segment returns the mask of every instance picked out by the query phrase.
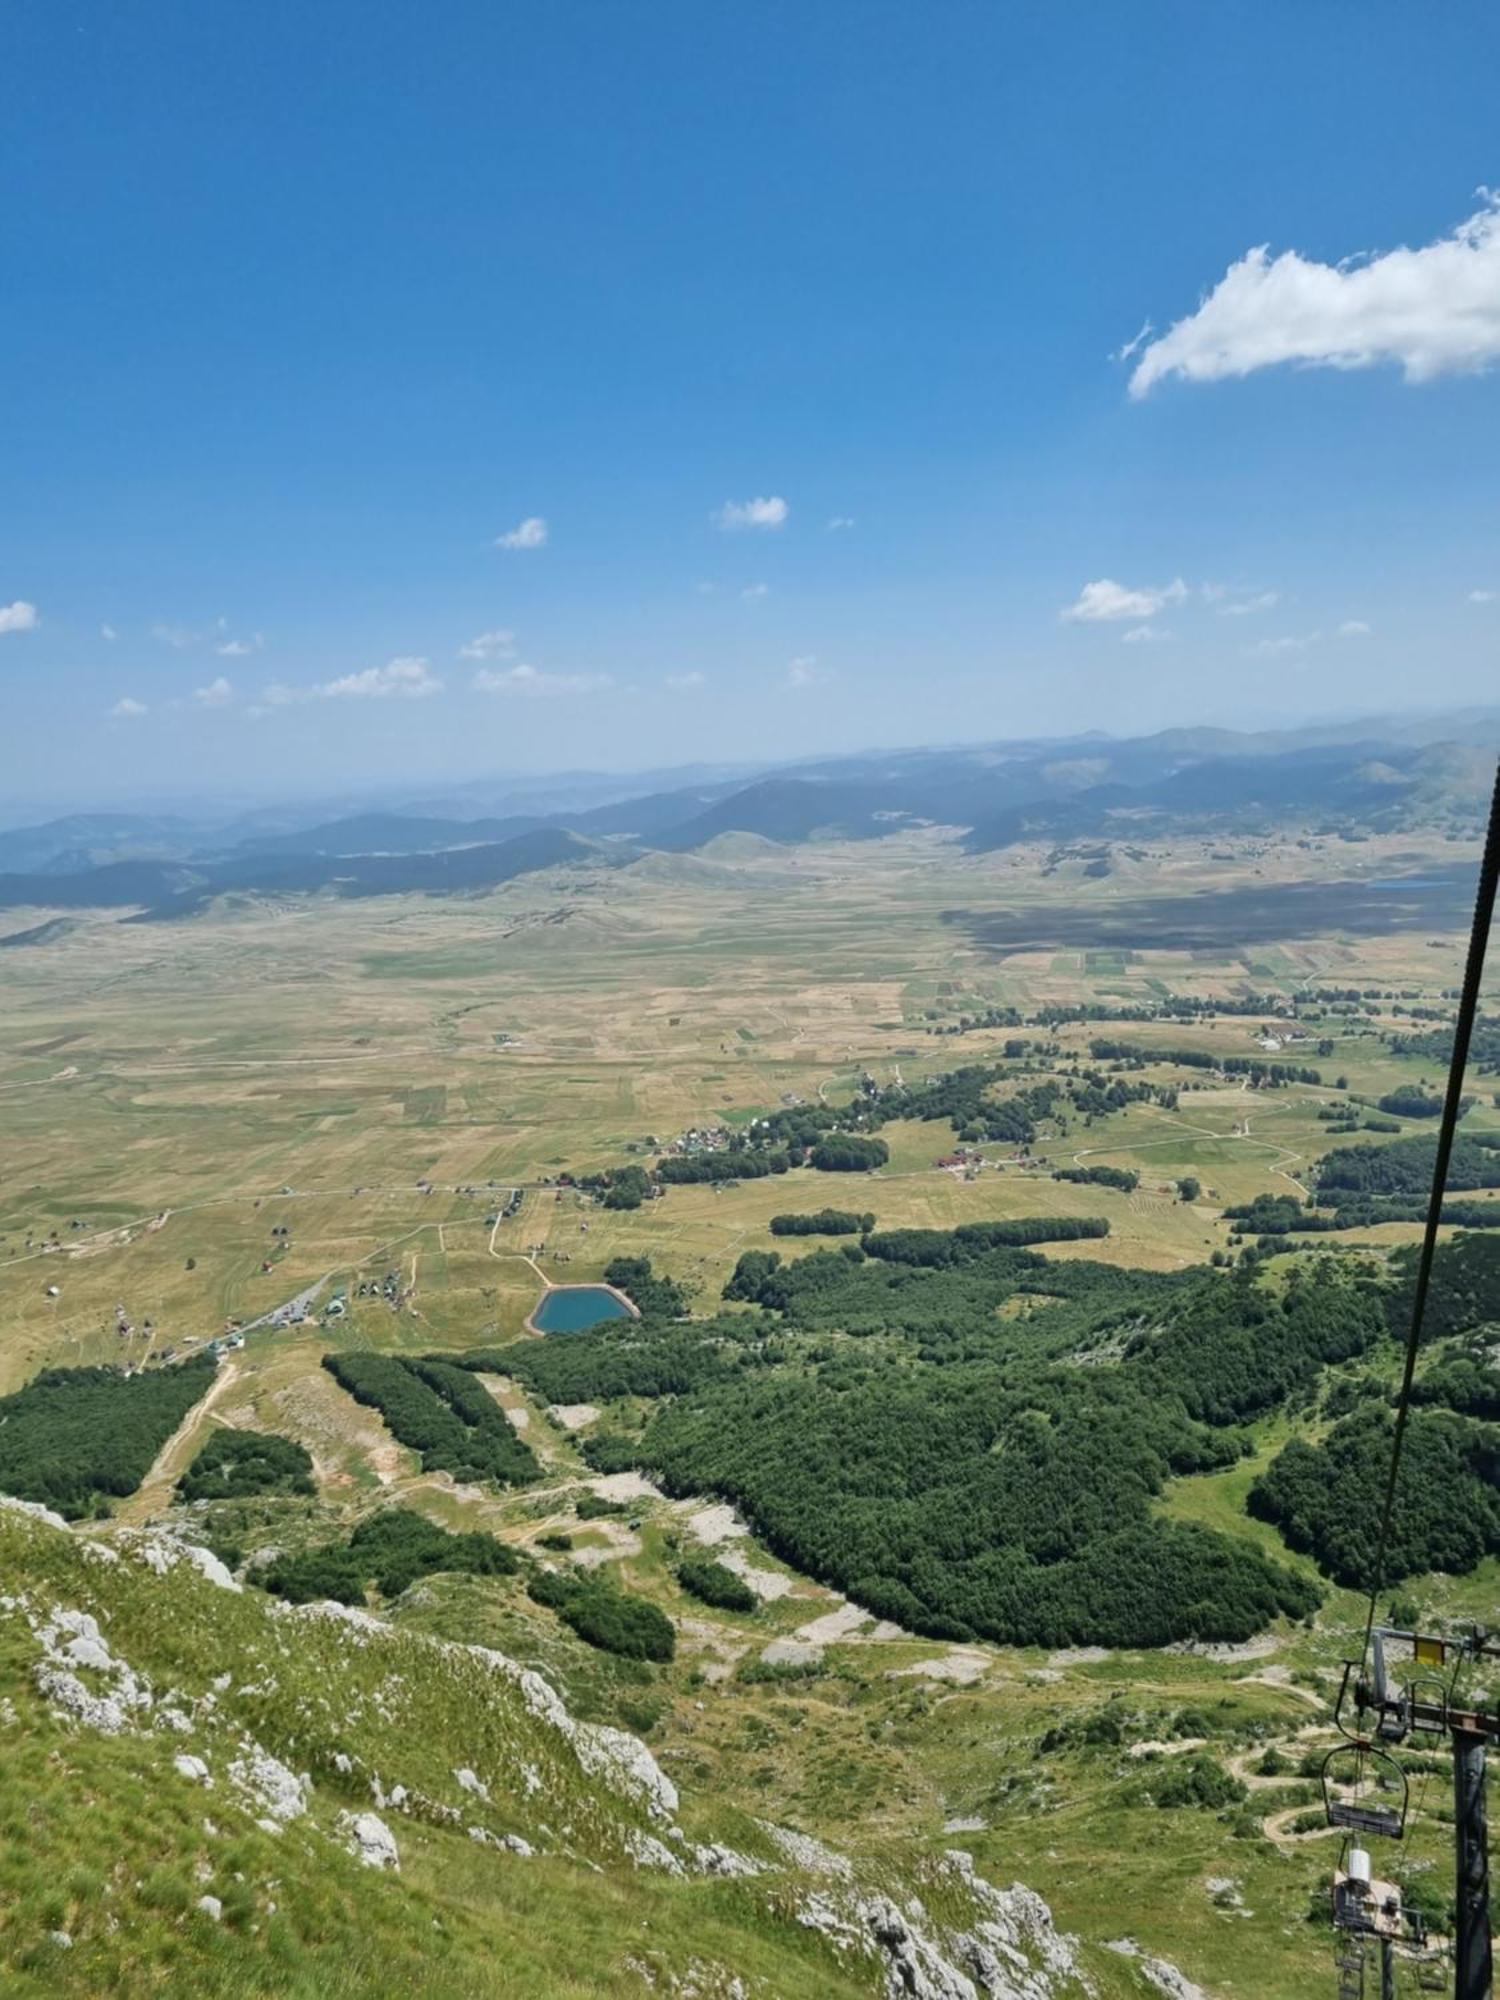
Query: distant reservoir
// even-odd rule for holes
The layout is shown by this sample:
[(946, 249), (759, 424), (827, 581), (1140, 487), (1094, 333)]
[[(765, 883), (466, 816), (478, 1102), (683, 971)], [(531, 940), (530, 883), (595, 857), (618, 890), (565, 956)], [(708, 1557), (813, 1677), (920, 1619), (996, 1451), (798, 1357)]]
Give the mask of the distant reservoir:
[(534, 1331), (546, 1334), (560, 1334), (577, 1332), (610, 1320), (635, 1316), (631, 1307), (619, 1294), (603, 1286), (578, 1285), (552, 1287), (544, 1294), (531, 1315), (528, 1323)]

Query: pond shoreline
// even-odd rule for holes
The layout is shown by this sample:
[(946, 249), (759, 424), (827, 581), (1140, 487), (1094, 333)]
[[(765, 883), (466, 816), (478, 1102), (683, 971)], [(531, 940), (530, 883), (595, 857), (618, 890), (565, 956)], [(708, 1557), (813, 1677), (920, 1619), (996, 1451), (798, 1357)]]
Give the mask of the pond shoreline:
[[(528, 1331), (541, 1337), (584, 1331), (590, 1326), (625, 1317), (638, 1319), (641, 1313), (632, 1300), (622, 1290), (601, 1281), (557, 1284), (545, 1279), (546, 1288), (523, 1323)], [(570, 1293), (588, 1293), (601, 1294), (615, 1301), (621, 1310), (616, 1313), (606, 1313), (601, 1319), (575, 1327), (548, 1327), (537, 1324), (537, 1315), (543, 1311), (551, 1298)]]

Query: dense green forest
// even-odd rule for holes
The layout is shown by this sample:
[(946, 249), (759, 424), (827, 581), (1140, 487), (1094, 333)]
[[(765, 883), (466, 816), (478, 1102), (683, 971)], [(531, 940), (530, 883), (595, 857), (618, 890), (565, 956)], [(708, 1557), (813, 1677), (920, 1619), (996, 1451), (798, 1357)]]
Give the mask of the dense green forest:
[[(501, 1408), (469, 1371), (444, 1355), (415, 1359), (361, 1351), (325, 1354), (322, 1364), (354, 1399), (378, 1411), (395, 1438), (421, 1455), (423, 1471), (445, 1470), (460, 1480), (489, 1479), (501, 1484), (524, 1485), (541, 1476), (537, 1460), (506, 1419)], [(549, 1343), (531, 1343), (542, 1351)]]
[[(1352, 1588), (1372, 1588), (1374, 1562), (1391, 1448), (1392, 1417), (1388, 1408), (1366, 1405), (1344, 1419), (1316, 1446), (1297, 1439), (1286, 1446), (1249, 1494), (1250, 1511), (1278, 1527), (1290, 1547), (1312, 1554), (1326, 1574)], [(1486, 1555), (1500, 1552), (1500, 1432), (1440, 1409), (1414, 1409), (1406, 1429), (1382, 1582), (1388, 1584), (1426, 1570), (1467, 1573)]]
[(384, 1510), (361, 1523), (347, 1538), (293, 1555), (283, 1555), (268, 1566), (251, 1573), (266, 1590), (297, 1603), (328, 1599), (352, 1605), (363, 1605), (372, 1586), (388, 1599), (397, 1597), (420, 1577), (443, 1571), (493, 1576), (516, 1573), (520, 1560), (497, 1538), (481, 1532), (450, 1533), (413, 1510), (397, 1507)]
[[(1440, 1247), (1434, 1261), (1424, 1322), (1425, 1339), (1434, 1359), (1417, 1377), (1401, 1463), (1385, 1582), (1434, 1568), (1459, 1573), (1469, 1570), (1486, 1554), (1500, 1552), (1500, 1433), (1486, 1421), (1500, 1415), (1500, 1372), (1493, 1360), (1494, 1331), (1500, 1327), (1500, 1242), (1491, 1236), (1460, 1235)], [(1391, 1443), (1392, 1414), (1377, 1386), (1375, 1396), (1361, 1396), (1321, 1443), (1290, 1442), (1250, 1491), (1250, 1511), (1278, 1527), (1290, 1546), (1311, 1554), (1330, 1577), (1355, 1587), (1369, 1586)], [(1415, 1246), (1396, 1251), (1390, 1261), (1395, 1281), (1380, 1298), (1392, 1331), (1403, 1337), (1410, 1319), (1417, 1261)]]
[[(1318, 1174), (1318, 1201), (1339, 1207), (1343, 1193), (1401, 1196), (1426, 1201), (1435, 1168), (1437, 1139), (1413, 1136), (1384, 1145), (1364, 1143), (1336, 1149), (1322, 1158)], [(1460, 1134), (1455, 1141), (1445, 1188), (1451, 1193), (1500, 1188), (1500, 1133)]]
[(316, 1490), (311, 1456), (300, 1443), (278, 1435), (224, 1428), (214, 1431), (177, 1483), (177, 1497), (184, 1502), (245, 1497), (270, 1493), (312, 1495)]
[(128, 1373), (112, 1367), (47, 1369), (23, 1389), (0, 1400), (0, 1491), (49, 1506), (70, 1520), (106, 1510), (106, 1496), (123, 1497), (137, 1490), (162, 1446), (213, 1382), (216, 1364), (206, 1353), (180, 1364)]
[(1011, 1223), (948, 1232), (888, 1231), (879, 1256), (853, 1241), (785, 1262), (777, 1252), (747, 1252), (725, 1292), (742, 1310), (712, 1321), (609, 1324), (556, 1343), (523, 1343), (468, 1362), (507, 1369), (554, 1401), (648, 1397), (655, 1405), (637, 1434), (628, 1413), (585, 1447), (600, 1470), (635, 1462), (677, 1494), (714, 1492), (735, 1502), (774, 1552), (880, 1614), (931, 1636), (1042, 1644), (1152, 1645), (1187, 1637), (1242, 1639), (1279, 1614), (1304, 1615), (1317, 1591), (1243, 1542), (1159, 1517), (1152, 1503), (1170, 1477), (1232, 1465), (1247, 1445), (1242, 1425), (1310, 1391), (1322, 1366), (1364, 1354), (1387, 1337), (1384, 1297), (1364, 1263), (1320, 1260), (1270, 1288), (1248, 1271), (1152, 1274), (1078, 1262), (1055, 1264), (1016, 1243)]

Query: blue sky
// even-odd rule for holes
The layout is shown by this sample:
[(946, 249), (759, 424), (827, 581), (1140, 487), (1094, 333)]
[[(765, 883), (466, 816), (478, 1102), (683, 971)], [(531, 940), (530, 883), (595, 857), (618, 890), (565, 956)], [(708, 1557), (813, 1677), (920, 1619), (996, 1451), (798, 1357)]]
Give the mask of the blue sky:
[(1499, 698), (1500, 540), (1495, 481), (1500, 349), (1500, 228), (1481, 186), (1500, 177), (1494, 98), (1500, 16), (1471, 4), (891, 5), (875, 0), (703, 7), (700, 0), (409, 3), (13, 0), (4, 17), (0, 515), (0, 782), (13, 803), (429, 785), (493, 772), (648, 765), (1076, 729), (1273, 720)]

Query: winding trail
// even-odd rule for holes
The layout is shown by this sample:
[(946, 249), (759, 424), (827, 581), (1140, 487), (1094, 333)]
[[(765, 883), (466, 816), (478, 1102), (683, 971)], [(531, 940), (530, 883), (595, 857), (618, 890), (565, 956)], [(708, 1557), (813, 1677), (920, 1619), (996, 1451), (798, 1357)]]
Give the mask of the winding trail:
[(241, 1371), (239, 1364), (231, 1361), (221, 1365), (214, 1381), (203, 1397), (195, 1404), (160, 1450), (141, 1485), (116, 1511), (115, 1519), (136, 1523), (164, 1511), (177, 1475), (187, 1455), (186, 1449), (208, 1417), (214, 1406), (237, 1381)]

